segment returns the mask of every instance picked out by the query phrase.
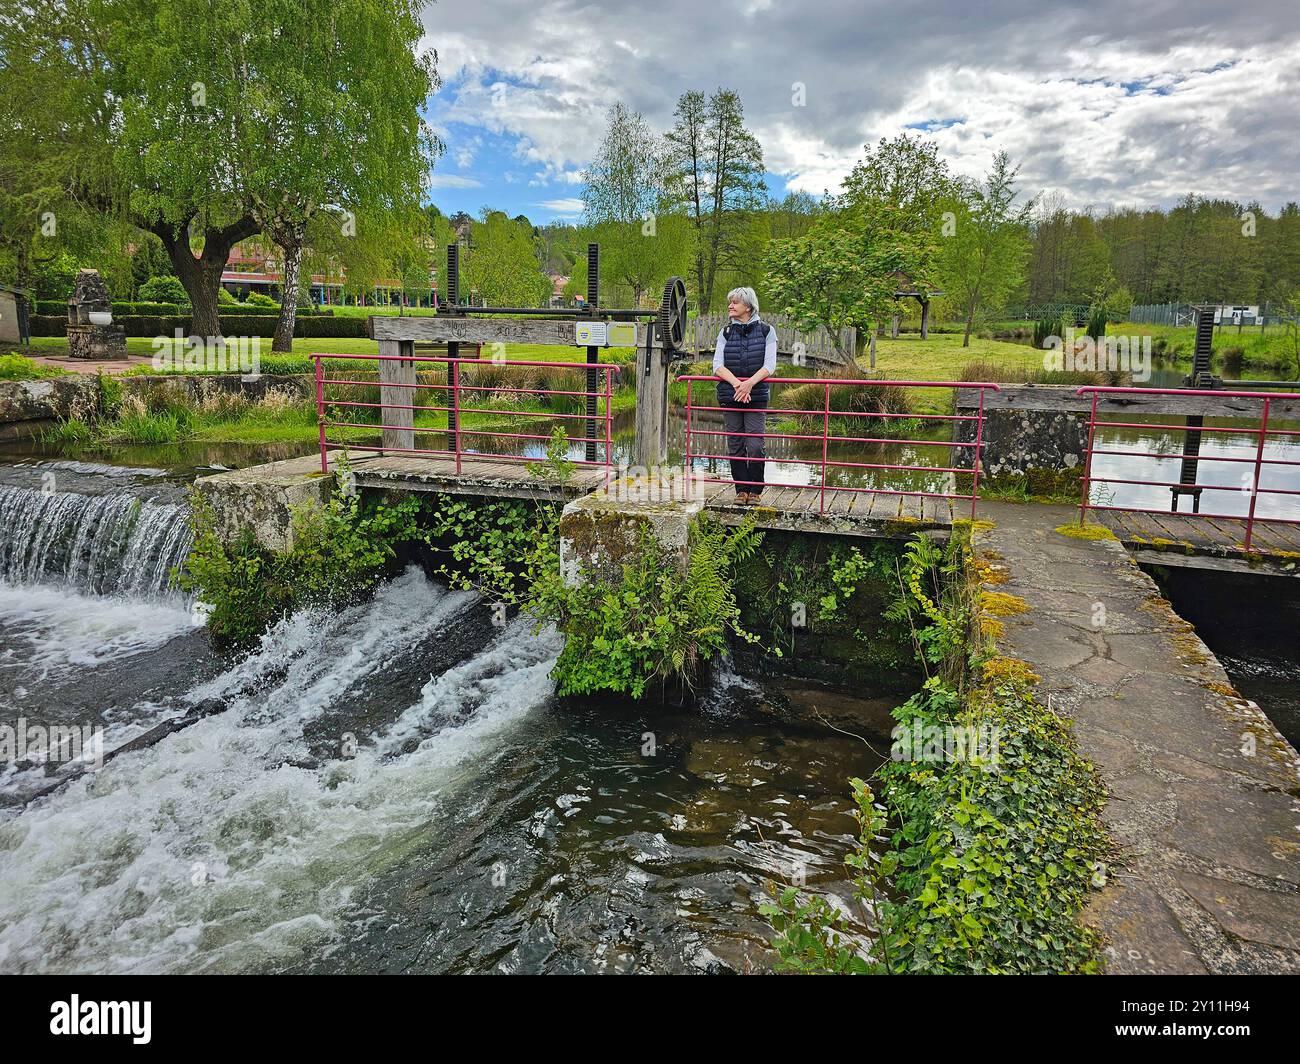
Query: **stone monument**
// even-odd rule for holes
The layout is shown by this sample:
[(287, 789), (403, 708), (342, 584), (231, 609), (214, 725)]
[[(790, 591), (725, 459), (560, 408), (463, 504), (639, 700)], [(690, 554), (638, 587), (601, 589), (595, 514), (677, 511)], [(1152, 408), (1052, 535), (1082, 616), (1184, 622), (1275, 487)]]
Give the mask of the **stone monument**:
[(68, 318), (67, 333), (71, 358), (98, 360), (127, 359), (124, 328), (111, 323), (111, 306), (107, 289), (98, 271), (93, 269), (81, 269), (78, 274), (73, 293), (68, 302)]

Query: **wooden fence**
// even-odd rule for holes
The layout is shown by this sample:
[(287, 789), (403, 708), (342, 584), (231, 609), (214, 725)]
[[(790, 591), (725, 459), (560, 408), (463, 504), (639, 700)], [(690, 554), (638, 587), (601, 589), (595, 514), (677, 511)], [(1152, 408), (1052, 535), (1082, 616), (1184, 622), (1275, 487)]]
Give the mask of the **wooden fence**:
[[(797, 352), (796, 344), (802, 344), (804, 354), (810, 359), (840, 362), (830, 333), (823, 326), (812, 332), (800, 330), (781, 315), (765, 316), (762, 319), (777, 330), (778, 354), (790, 356)], [(713, 313), (699, 316), (689, 323), (693, 327), (694, 349), (702, 357), (712, 353), (719, 333), (729, 319), (726, 313)], [(856, 332), (851, 326), (840, 330), (840, 344), (847, 357), (851, 359), (856, 355)]]

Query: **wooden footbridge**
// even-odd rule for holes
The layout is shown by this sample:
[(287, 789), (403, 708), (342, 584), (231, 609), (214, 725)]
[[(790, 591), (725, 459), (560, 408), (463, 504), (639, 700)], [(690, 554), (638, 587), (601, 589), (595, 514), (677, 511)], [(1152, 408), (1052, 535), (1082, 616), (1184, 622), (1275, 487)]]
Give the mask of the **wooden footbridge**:
[[(672, 501), (701, 505), (726, 524), (752, 519), (761, 528), (902, 539), (917, 531), (946, 533), (956, 517), (973, 515), (978, 493), (979, 427), (972, 442), (943, 438), (899, 439), (887, 429), (899, 415), (836, 409), (835, 390), (895, 385), (949, 390), (956, 386), (931, 382), (789, 377), (771, 379), (773, 395), (816, 392), (814, 409), (770, 407), (765, 432), (725, 433), (713, 395), (712, 377), (681, 377), (687, 391), (685, 447), (679, 464), (669, 465), (668, 394), (673, 364), (691, 360), (684, 284), (672, 278), (657, 310), (600, 308), (598, 246), (589, 246), (588, 302), (575, 310), (532, 310), (458, 305), (458, 248), (448, 248), (448, 305), (435, 317), (373, 317), (368, 324), (379, 355), (315, 355), (315, 387), (319, 418), (319, 470), (325, 472), (346, 452), (356, 485), (366, 489), (421, 491), (568, 502), (586, 495), (651, 490)], [(765, 486), (758, 504), (741, 503), (752, 482), (731, 476), (729, 446), (741, 452), (754, 435), (781, 444), (782, 455), (743, 459), (761, 464)], [(843, 447), (881, 444), (917, 457), (865, 461), (842, 454)], [(616, 404), (629, 398), (629, 382), (636, 393), (632, 439), (615, 439)], [(569, 348), (576, 357), (563, 361), (509, 356), (522, 345)], [(981, 411), (958, 415), (906, 415), (932, 428), (983, 420)], [(631, 364), (600, 360), (608, 348), (635, 349)], [(996, 390), (997, 385), (963, 384), (963, 388)]]
[[(738, 524), (750, 518), (758, 528), (793, 531), (820, 531), (857, 537), (905, 537), (919, 530), (945, 534), (962, 513), (950, 499), (891, 492), (828, 490), (823, 507), (818, 487), (767, 488), (759, 505), (740, 504), (733, 484), (709, 483), (702, 477), (688, 484), (670, 478), (660, 481), (664, 494), (682, 499), (699, 498), (705, 509), (724, 524)], [(609, 494), (615, 498), (626, 488), (615, 469), (607, 479), (605, 468), (580, 466), (562, 480), (541, 479), (530, 472), (531, 462), (501, 460), (463, 453), (458, 467), (454, 457), (391, 455), (340, 448), (327, 451), (327, 468), (336, 469), (344, 454), (356, 487), (367, 490), (429, 492), (480, 497), (527, 499), (562, 504), (589, 494)], [(276, 464), (280, 475), (304, 474), (318, 468), (316, 456)]]

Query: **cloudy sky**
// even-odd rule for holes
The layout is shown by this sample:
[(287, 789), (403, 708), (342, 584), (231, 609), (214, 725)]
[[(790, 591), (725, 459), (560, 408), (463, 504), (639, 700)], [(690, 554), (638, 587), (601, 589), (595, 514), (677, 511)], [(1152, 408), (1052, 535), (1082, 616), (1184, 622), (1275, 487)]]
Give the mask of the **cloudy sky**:
[(867, 143), (911, 129), (933, 139), (955, 170), (977, 177), (1002, 148), (1018, 161), (1025, 191), (1057, 193), (1070, 206), (1170, 204), (1186, 193), (1261, 202), (1270, 211), (1300, 196), (1300, 4), (1292, 0), (1098, 0), (1090, 4), (1012, 3), (1001, 0), (936, 0), (925, 5), (838, 0), (602, 0), (437, 0), (426, 10), (427, 44), (437, 49), (443, 87), (428, 103), (428, 118), (448, 147), (433, 174), (432, 200), (447, 212), (494, 206), (541, 221), (578, 217), (582, 170), (603, 135), (606, 109), (619, 98), (664, 132), (681, 92), (725, 86), (740, 92), (748, 122), (763, 146), (770, 192), (834, 190)]

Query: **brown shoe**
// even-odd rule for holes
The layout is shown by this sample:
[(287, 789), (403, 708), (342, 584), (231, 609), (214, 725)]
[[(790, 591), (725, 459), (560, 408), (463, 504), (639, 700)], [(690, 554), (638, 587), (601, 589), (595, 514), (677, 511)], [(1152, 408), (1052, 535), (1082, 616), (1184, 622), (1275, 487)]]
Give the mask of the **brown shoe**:
[(752, 496), (748, 493), (744, 492), (737, 492), (735, 499), (737, 505), (750, 505)]

